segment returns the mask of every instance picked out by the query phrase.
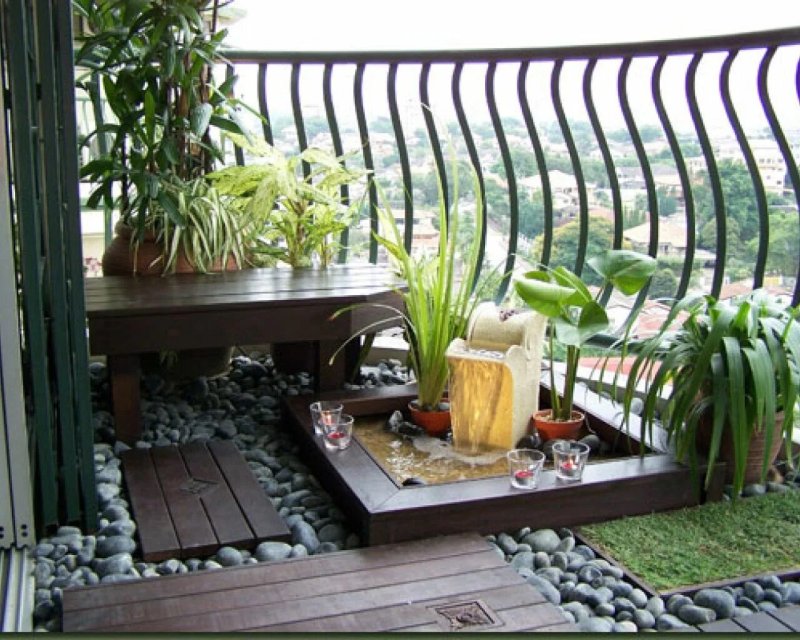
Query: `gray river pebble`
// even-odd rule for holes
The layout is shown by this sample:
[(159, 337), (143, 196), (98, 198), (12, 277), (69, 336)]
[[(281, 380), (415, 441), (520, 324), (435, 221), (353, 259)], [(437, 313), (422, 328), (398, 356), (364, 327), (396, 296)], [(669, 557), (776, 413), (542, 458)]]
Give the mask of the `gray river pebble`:
[[(143, 420), (146, 428), (136, 447), (145, 448), (216, 438), (231, 439), (241, 451), (260, 486), (277, 506), (292, 534), (291, 542), (265, 541), (251, 552), (224, 546), (210, 558), (168, 559), (156, 564), (139, 561), (136, 528), (122, 482), (119, 454), (131, 448), (113, 437), (113, 416), (107, 411), (109, 388), (105, 366), (95, 363), (89, 366), (92, 387), (98, 508), (97, 535), (85, 535), (79, 527), (61, 525), (50, 538), (42, 538), (33, 550), (35, 591), (34, 622), (36, 631), (60, 631), (62, 588), (156, 577), (262, 562), (271, 562), (360, 547), (360, 538), (349, 530), (347, 519), (323, 490), (300, 456), (300, 450), (281, 426), (280, 396), (312, 393), (309, 376), (281, 376), (268, 358), (237, 356), (228, 375), (215, 379), (198, 378), (179, 388), (153, 375), (144, 376)], [(583, 632), (620, 632), (679, 629), (688, 625), (680, 617), (695, 615), (699, 619), (713, 615), (718, 619), (800, 602), (800, 585), (769, 576), (752, 580), (736, 590), (714, 590), (694, 599), (677, 595), (666, 601), (625, 582), (622, 570), (597, 557), (593, 549), (577, 541), (570, 529), (539, 529), (524, 527), (514, 532), (501, 532), (490, 537), (494, 550), (550, 602), (563, 608), (565, 619), (574, 621)], [(407, 382), (409, 373), (399, 361), (389, 361), (371, 369), (364, 367), (361, 383), (364, 387)], [(749, 493), (784, 490), (764, 485), (748, 488)]]

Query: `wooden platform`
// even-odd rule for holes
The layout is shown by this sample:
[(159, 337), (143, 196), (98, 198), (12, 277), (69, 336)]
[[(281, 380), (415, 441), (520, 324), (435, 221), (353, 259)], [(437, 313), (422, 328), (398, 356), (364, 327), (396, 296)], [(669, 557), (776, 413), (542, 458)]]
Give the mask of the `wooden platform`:
[[(533, 491), (519, 491), (510, 486), (506, 475), (427, 485), (401, 486), (360, 441), (357, 421), (352, 445), (343, 451), (330, 452), (314, 432), (308, 409), (309, 396), (285, 397), (286, 414), (304, 453), (304, 460), (347, 515), (364, 542), (374, 545), (473, 531), (485, 534), (501, 531), (512, 531), (535, 523), (537, 527), (571, 527), (625, 516), (669, 510), (697, 504), (696, 478), (686, 466), (678, 464), (669, 453), (653, 453), (641, 458), (637, 455), (588, 464), (581, 482), (570, 483), (559, 480), (552, 468), (542, 472), (538, 488)], [(404, 410), (417, 393), (413, 385), (393, 385), (368, 389), (320, 394), (317, 399), (336, 399), (344, 403), (344, 411), (355, 416), (390, 416), (394, 410)], [(588, 391), (575, 401), (586, 412), (593, 430), (608, 442), (625, 437), (613, 428), (613, 416), (618, 412), (611, 402)], [(708, 493), (707, 497), (721, 496), (722, 465), (718, 465), (713, 486), (716, 494)]]
[[(343, 342), (359, 330), (395, 316), (390, 310), (403, 308), (402, 298), (395, 288), (404, 285), (386, 265), (350, 264), (321, 269), (263, 268), (213, 274), (179, 274), (168, 277), (136, 277), (116, 276), (85, 279), (85, 292), (91, 354), (107, 356), (111, 385), (117, 439), (132, 444), (141, 434), (140, 383), (140, 354), (165, 350), (199, 349), (243, 345), (307, 342), (314, 345), (315, 360), (313, 373), (319, 389), (341, 389), (348, 372), (347, 353), (330, 363), (330, 357)], [(359, 306), (332, 319), (332, 314), (347, 306), (362, 303), (379, 303), (385, 307)], [(358, 344), (354, 341), (351, 355), (357, 356)]]
[(63, 631), (68, 632), (192, 632), (265, 631), (303, 632), (470, 631), (573, 631), (577, 628), (569, 622), (475, 533), (292, 559), (286, 561), (65, 590), (63, 601)]
[(290, 532), (236, 447), (230, 441), (215, 441), (206, 443), (196, 442), (177, 447), (156, 447), (149, 449), (131, 449), (121, 454), (124, 477), (127, 485), (144, 561), (155, 562), (174, 557), (186, 558), (208, 556), (224, 545), (251, 548), (263, 540), (290, 540)]

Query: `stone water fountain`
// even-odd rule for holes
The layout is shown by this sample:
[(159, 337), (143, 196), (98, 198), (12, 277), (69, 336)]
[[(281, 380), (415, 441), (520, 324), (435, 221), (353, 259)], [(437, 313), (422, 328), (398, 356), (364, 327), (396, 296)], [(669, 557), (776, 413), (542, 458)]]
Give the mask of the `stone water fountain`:
[(538, 407), (538, 401), (542, 350), (547, 318), (533, 311), (511, 312), (498, 309), (494, 303), (483, 303), (476, 309), (469, 327), (466, 339), (455, 339), (446, 352), (450, 368), (449, 396), (450, 400), (453, 443), (456, 450), (467, 453), (491, 450), (508, 450), (514, 448), (519, 439), (528, 433), (530, 417)]

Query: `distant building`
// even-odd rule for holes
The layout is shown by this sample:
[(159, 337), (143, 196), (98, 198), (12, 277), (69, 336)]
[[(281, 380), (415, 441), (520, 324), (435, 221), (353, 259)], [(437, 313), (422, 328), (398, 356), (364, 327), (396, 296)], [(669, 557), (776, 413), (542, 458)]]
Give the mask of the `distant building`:
[[(658, 218), (658, 255), (665, 257), (685, 258), (687, 250), (687, 233), (685, 220), (675, 216), (668, 218)], [(650, 248), (651, 225), (649, 222), (623, 231), (623, 237), (631, 243), (634, 250), (645, 252)], [(695, 248), (695, 260), (701, 259), (706, 266), (713, 266), (716, 259), (715, 254), (706, 250)]]

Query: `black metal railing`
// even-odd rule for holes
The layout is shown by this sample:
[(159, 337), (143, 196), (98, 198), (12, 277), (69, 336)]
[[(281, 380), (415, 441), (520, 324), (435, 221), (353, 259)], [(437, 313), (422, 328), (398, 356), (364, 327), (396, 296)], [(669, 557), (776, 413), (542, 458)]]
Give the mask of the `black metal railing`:
[[(800, 179), (796, 158), (800, 129), (800, 27), (773, 31), (686, 40), (536, 49), (406, 52), (279, 52), (229, 51), (230, 71), (241, 77), (236, 90), (258, 107), (265, 120), (259, 124), (268, 143), (302, 151), (307, 145), (329, 144), (338, 155), (348, 150), (347, 140), (356, 139), (361, 161), (387, 193), (395, 193), (393, 204), (403, 214), (406, 244), (413, 244), (415, 217), (426, 204), (418, 186), (431, 180), (420, 168), (424, 166), (446, 186), (450, 169), (444, 147), (451, 142), (475, 172), (491, 235), (483, 235), (483, 252), (497, 256), (500, 241), (503, 269), (510, 270), (528, 262), (564, 262), (580, 273), (598, 238), (615, 247), (632, 245), (661, 259), (675, 277), (665, 291), (680, 299), (692, 288), (720, 296), (727, 281), (746, 280), (754, 287), (778, 281), (799, 301), (798, 264), (800, 257)], [(378, 191), (373, 184), (368, 191), (368, 229), (377, 230)], [(374, 239), (367, 239), (366, 257), (374, 262), (379, 254)], [(630, 173), (637, 175), (639, 200), (631, 200)], [(769, 148), (763, 157), (754, 146)], [(705, 270), (708, 281), (695, 281)], [(570, 225), (571, 236), (559, 228)]]

